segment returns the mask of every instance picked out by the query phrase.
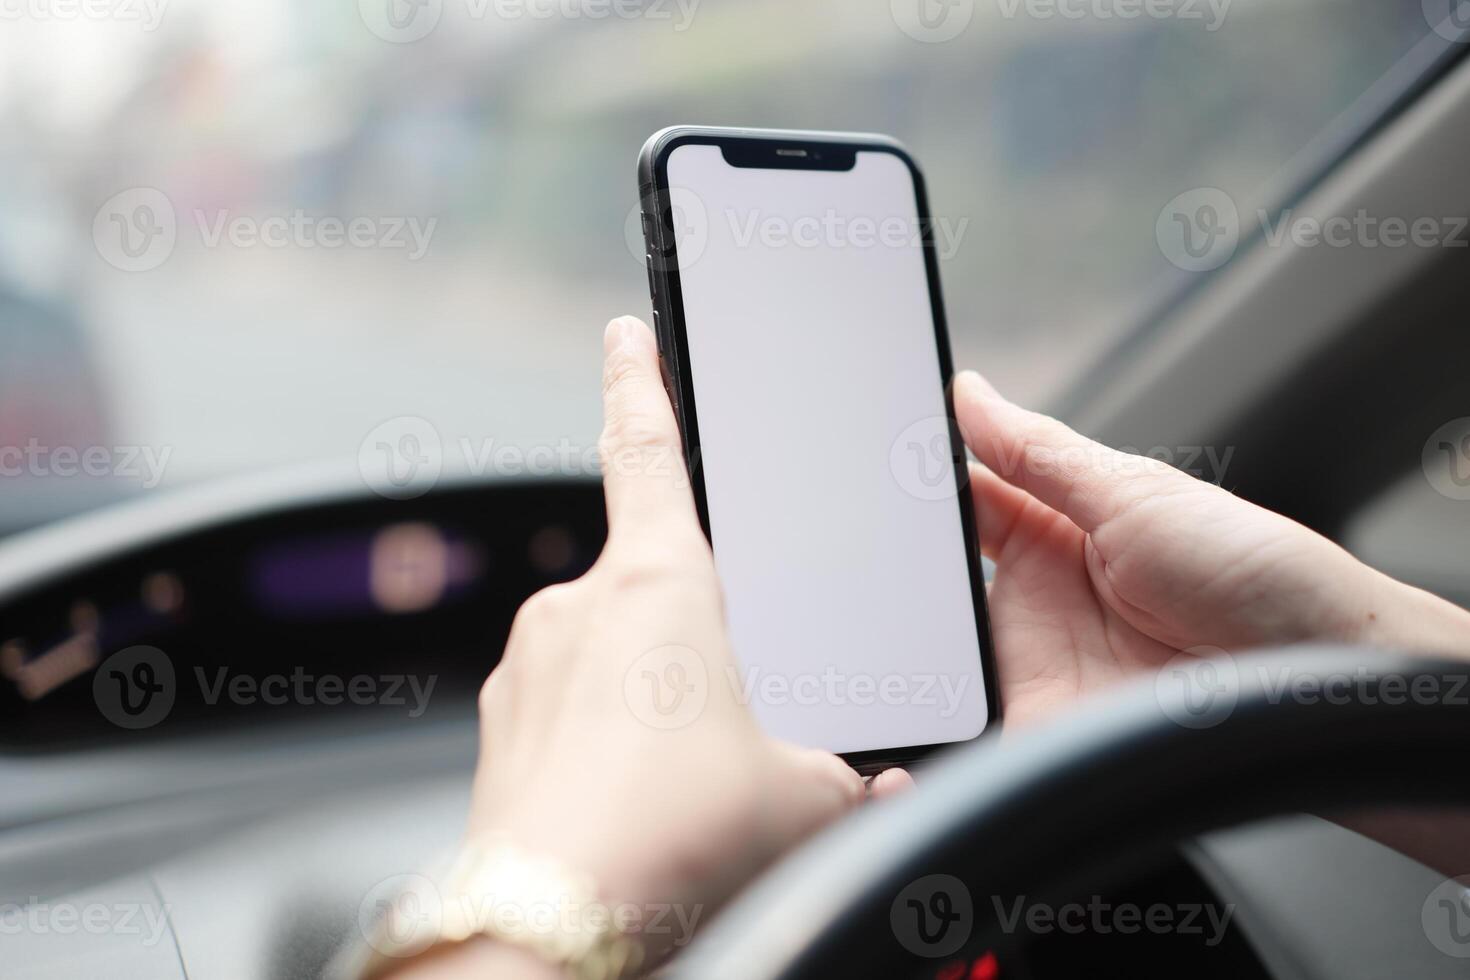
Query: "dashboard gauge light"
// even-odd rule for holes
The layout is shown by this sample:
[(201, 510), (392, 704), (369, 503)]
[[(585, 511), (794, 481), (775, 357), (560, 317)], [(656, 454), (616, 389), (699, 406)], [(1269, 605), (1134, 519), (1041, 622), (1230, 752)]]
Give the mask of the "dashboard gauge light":
[(18, 640), (11, 640), (0, 645), (0, 675), (11, 680), (17, 679), (24, 664), (25, 654), (25, 646)]
[(141, 587), (141, 596), (145, 605), (153, 612), (163, 615), (170, 615), (179, 611), (183, 604), (185, 591), (183, 584), (179, 577), (171, 572), (155, 572), (144, 578)]
[(13, 680), (20, 695), (27, 701), (36, 701), (67, 682), (88, 672), (100, 662), (95, 634), (88, 632), (80, 632), (27, 661), (19, 653), (19, 647), (8, 643), (0, 653), (0, 663), (5, 669), (6, 676)]
[(436, 606), (444, 596), (449, 582), (449, 548), (442, 534), (434, 527), (420, 522), (389, 526), (375, 535), (370, 554), (370, 591), (375, 602), (383, 611), (393, 613), (418, 612)]

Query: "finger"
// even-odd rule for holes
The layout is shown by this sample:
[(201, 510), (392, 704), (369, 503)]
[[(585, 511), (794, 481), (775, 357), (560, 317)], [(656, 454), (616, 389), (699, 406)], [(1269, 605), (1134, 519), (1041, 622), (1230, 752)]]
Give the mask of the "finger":
[(1141, 500), (1159, 494), (1189, 478), (1168, 465), (1150, 458), (1119, 452), (1078, 434), (1057, 420), (1016, 406), (1002, 397), (979, 374), (967, 370), (956, 377), (954, 391), (957, 420), (970, 450), (997, 476), (1064, 515), (1088, 533)]
[(650, 329), (637, 318), (626, 316), (611, 320), (605, 332), (603, 389), (604, 427), (600, 443), (610, 534), (669, 521), (682, 521), (698, 525), (684, 464), (679, 433), (661, 377), (656, 342)]
[(900, 768), (892, 768), (879, 773), (871, 782), (868, 789), (870, 797), (874, 799), (884, 799), (906, 792), (914, 788), (915, 783), (911, 775), (906, 771)]
[(804, 837), (818, 830), (857, 805), (865, 798), (866, 788), (861, 777), (836, 755), (820, 750), (800, 747), (777, 741), (773, 743), (783, 779), (792, 790), (782, 814), (794, 823), (786, 829), (795, 837)]
[(996, 561), (1022, 524), (1028, 508), (1039, 508), (1043, 506), (1028, 494), (1006, 482), (980, 463), (970, 461), (969, 468), (972, 499), (982, 554)]

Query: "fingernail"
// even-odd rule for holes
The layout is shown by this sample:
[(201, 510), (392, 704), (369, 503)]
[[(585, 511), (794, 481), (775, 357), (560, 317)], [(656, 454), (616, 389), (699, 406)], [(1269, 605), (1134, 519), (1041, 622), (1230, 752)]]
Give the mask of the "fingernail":
[(604, 353), (609, 354), (627, 344), (630, 325), (625, 317), (618, 317), (611, 320), (607, 325), (604, 337)]
[(609, 352), (621, 348), (651, 348), (654, 344), (652, 331), (639, 318), (629, 315), (625, 315), (616, 318), (609, 323), (605, 338), (605, 351)]
[(966, 370), (959, 373), (956, 377), (956, 384), (967, 388), (977, 395), (999, 398), (999, 393), (989, 381), (976, 371), (972, 370)]

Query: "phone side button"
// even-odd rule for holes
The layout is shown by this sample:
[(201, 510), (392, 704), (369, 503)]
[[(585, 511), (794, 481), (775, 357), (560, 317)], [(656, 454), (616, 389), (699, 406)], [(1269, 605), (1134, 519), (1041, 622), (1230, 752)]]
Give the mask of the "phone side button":
[(655, 308), (652, 312), (653, 320), (653, 331), (655, 334), (657, 347), (660, 357), (664, 357), (664, 336), (659, 311)]

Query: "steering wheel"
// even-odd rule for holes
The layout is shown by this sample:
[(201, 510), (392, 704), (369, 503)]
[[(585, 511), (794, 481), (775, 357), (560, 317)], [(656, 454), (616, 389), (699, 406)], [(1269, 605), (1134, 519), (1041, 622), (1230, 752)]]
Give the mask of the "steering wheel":
[(920, 790), (866, 810), (791, 856), (746, 891), (679, 959), (668, 975), (703, 980), (815, 980), (836, 975), (902, 976), (936, 953), (921, 948), (934, 934), (915, 934), (926, 908), (977, 943), (998, 935), (998, 923), (980, 921), (993, 896), (1009, 907), (1015, 898), (1048, 895), (1163, 844), (1280, 813), (1380, 804), (1470, 802), (1470, 783), (1459, 777), (1470, 720), (1470, 664), (1319, 645), (1197, 662), (1125, 688), (1047, 730), (1007, 738), (987, 737), (922, 774)]

